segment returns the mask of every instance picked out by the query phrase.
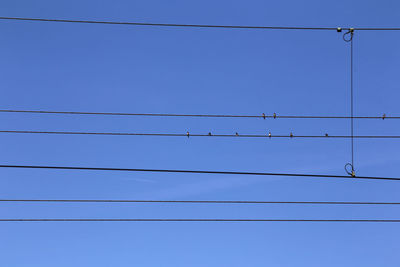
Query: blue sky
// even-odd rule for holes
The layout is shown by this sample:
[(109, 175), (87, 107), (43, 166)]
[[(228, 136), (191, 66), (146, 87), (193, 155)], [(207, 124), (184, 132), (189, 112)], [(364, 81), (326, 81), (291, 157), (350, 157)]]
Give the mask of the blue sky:
[[(1, 21), (0, 109), (16, 109), (156, 113), (262, 114), (349, 115), (349, 46), (337, 32), (161, 28)], [(398, 266), (398, 242), (400, 235), (397, 224), (277, 223), (2, 223), (0, 230), (0, 264), (6, 266), (220, 266)], [(165, 168), (344, 174), (343, 166), (350, 160), (350, 140), (246, 139), (22, 135), (2, 134), (0, 162), (6, 164), (92, 166), (146, 168)], [(4, 170), (0, 171), (0, 198), (133, 199), (260, 200), (315, 201), (398, 201), (399, 183), (387, 181), (230, 176), (205, 175), (34, 170)], [(3, 0), (0, 4), (0, 16), (9, 16), (200, 24), (234, 24), (239, 25), (352, 27), (399, 27), (398, 15), (400, 8), (398, 1), (87, 1), (33, 1)], [(88, 204), (57, 204), (1, 203), (0, 218), (230, 218), (395, 219), (399, 215), (397, 207), (224, 205)], [(291, 120), (152, 118), (0, 114), (3, 130), (50, 130), (91, 131), (233, 133), (263, 134), (269, 131), (279, 134), (350, 134), (349, 122), (344, 120)], [(356, 32), (354, 43), (355, 115), (398, 115), (400, 51), (400, 32)], [(355, 140), (355, 165), (358, 175), (383, 176), (398, 176), (400, 144), (392, 140)], [(355, 134), (397, 134), (400, 128), (395, 120), (355, 121)]]

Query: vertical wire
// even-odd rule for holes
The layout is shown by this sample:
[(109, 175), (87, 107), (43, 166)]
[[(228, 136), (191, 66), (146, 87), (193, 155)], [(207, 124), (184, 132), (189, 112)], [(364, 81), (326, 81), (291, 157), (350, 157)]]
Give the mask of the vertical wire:
[(350, 85), (351, 93), (351, 159), (352, 169), (352, 173), (354, 176), (354, 112), (353, 93), (353, 33), (351, 33), (350, 46), (350, 81), (351, 87)]

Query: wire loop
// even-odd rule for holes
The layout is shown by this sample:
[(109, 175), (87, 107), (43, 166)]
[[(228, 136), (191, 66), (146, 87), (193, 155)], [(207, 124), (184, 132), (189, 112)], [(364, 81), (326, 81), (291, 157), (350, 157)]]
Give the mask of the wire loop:
[[(348, 164), (345, 164), (344, 168), (347, 174), (353, 177), (356, 177), (355, 174), (354, 168), (352, 164), (350, 163), (346, 163)], [(350, 169), (350, 171), (348, 167), (352, 168)]]
[[(354, 28), (350, 28), (347, 32), (343, 34), (343, 40), (346, 42), (351, 42), (353, 38), (354, 32)], [(349, 36), (349, 37), (347, 36), (348, 34)]]

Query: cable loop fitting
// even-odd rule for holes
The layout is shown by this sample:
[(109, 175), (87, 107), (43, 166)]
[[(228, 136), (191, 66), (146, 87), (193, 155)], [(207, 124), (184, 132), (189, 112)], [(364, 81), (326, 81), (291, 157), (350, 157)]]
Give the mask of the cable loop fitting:
[(351, 42), (353, 38), (354, 34), (354, 28), (350, 28), (347, 32), (343, 34), (343, 40), (346, 42)]
[[(344, 168), (347, 174), (354, 178), (355, 177), (356, 177), (354, 168), (352, 164), (350, 163), (346, 163), (348, 164), (345, 164)], [(350, 171), (349, 169), (348, 167), (350, 167)]]

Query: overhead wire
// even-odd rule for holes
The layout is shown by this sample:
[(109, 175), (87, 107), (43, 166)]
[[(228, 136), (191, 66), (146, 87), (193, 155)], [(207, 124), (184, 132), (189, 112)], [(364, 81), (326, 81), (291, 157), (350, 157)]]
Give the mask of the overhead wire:
[[(0, 20), (22, 21), (41, 22), (71, 23), (92, 24), (120, 25), (135, 26), (145, 26), (168, 27), (178, 27), (201, 28), (214, 28), (237, 29), (250, 29), (273, 30), (324, 30), (333, 31), (349, 30), (351, 27), (313, 27), (291, 26), (261, 26), (239, 25), (227, 25), (205, 24), (188, 24), (166, 23), (135, 22), (117, 21), (88, 20), (59, 19), (47, 18), (19, 17), (8, 17), (2, 16)], [(353, 29), (359, 30), (370, 31), (399, 31), (400, 27), (357, 27)]]
[[(348, 43), (350, 43), (350, 111), (351, 117), (350, 121), (351, 143), (351, 163), (346, 163), (344, 167), (346, 172), (350, 175), (354, 177), (355, 177), (354, 153), (354, 102), (353, 69), (353, 48), (354, 30), (355, 29), (351, 28), (343, 35), (343, 40)], [(351, 170), (348, 170), (348, 166), (350, 166)]]
[(337, 30), (337, 27), (304, 27), (282, 26), (257, 26), (235, 25), (222, 25), (200, 24), (188, 24), (166, 23), (159, 23), (137, 22), (108, 21), (92, 20), (83, 20), (61, 19), (35, 18), (20, 17), (0, 17), (0, 20), (28, 21), (39, 22), (52, 22), (73, 23), (96, 24), (120, 25), (135, 26), (146, 26), (169, 27), (178, 27), (201, 28), (214, 28), (237, 29), (252, 29), (275, 30)]
[(343, 135), (331, 135), (327, 134), (321, 135), (295, 135), (291, 133), (287, 135), (277, 135), (268, 133), (264, 134), (241, 134), (237, 133), (233, 134), (215, 134), (210, 132), (206, 134), (194, 134), (189, 132), (185, 133), (151, 133), (115, 132), (86, 132), (64, 131), (42, 131), (20, 130), (0, 130), (0, 133), (19, 134), (44, 134), (67, 135), (92, 135), (115, 136), (147, 136), (170, 137), (209, 137), (232, 138), (287, 138), (291, 139), (296, 138), (307, 138), (311, 139), (314, 138), (327, 139), (331, 138), (340, 139), (347, 138), (354, 139), (352, 138), (361, 139), (396, 139), (400, 138), (400, 135), (359, 135), (355, 136)]
[(44, 218), (35, 219), (27, 218), (22, 218), (18, 219), (0, 219), (0, 222), (329, 222), (342, 223), (346, 222), (351, 223), (399, 223), (400, 221), (399, 219), (168, 219), (154, 218), (150, 219), (144, 218), (114, 218), (110, 219), (98, 218), (92, 219), (80, 218), (74, 219), (66, 218), (56, 218), (58, 219), (48, 218), (44, 219)]
[(269, 115), (263, 113), (259, 115), (233, 114), (191, 114), (157, 113), (133, 113), (111, 112), (93, 112), (71, 111), (40, 110), (25, 110), (5, 109), (1, 109), (0, 113), (21, 113), (44, 114), (74, 115), (98, 115), (121, 116), (137, 116), (160, 117), (185, 117), (208, 118), (245, 118), (278, 119), (343, 119), (379, 119), (383, 120), (388, 119), (400, 119), (400, 116), (387, 116), (384, 114), (381, 116), (342, 116), (306, 115), (277, 115), (276, 113)]
[(400, 202), (370, 202), (348, 201), (258, 201), (236, 200), (153, 200), (111, 199), (0, 199), (0, 202), (44, 202), (67, 203), (161, 203), (184, 204), (288, 204), (311, 205), (400, 205)]
[(275, 176), (298, 177), (327, 178), (342, 178), (354, 180), (362, 179), (375, 180), (387, 180), (400, 181), (400, 177), (390, 177), (356, 176), (357, 179), (347, 176), (340, 175), (322, 174), (283, 173), (261, 172), (228, 171), (193, 170), (165, 169), (154, 169), (132, 168), (121, 168), (99, 167), (88, 167), (66, 166), (30, 165), (9, 165), (1, 164), (0, 168), (6, 168), (29, 169), (41, 169), (64, 170), (74, 170), (97, 171), (111, 171), (134, 172), (139, 172), (162, 173), (180, 173), (203, 174), (232, 175), (239, 175), (262, 176)]

